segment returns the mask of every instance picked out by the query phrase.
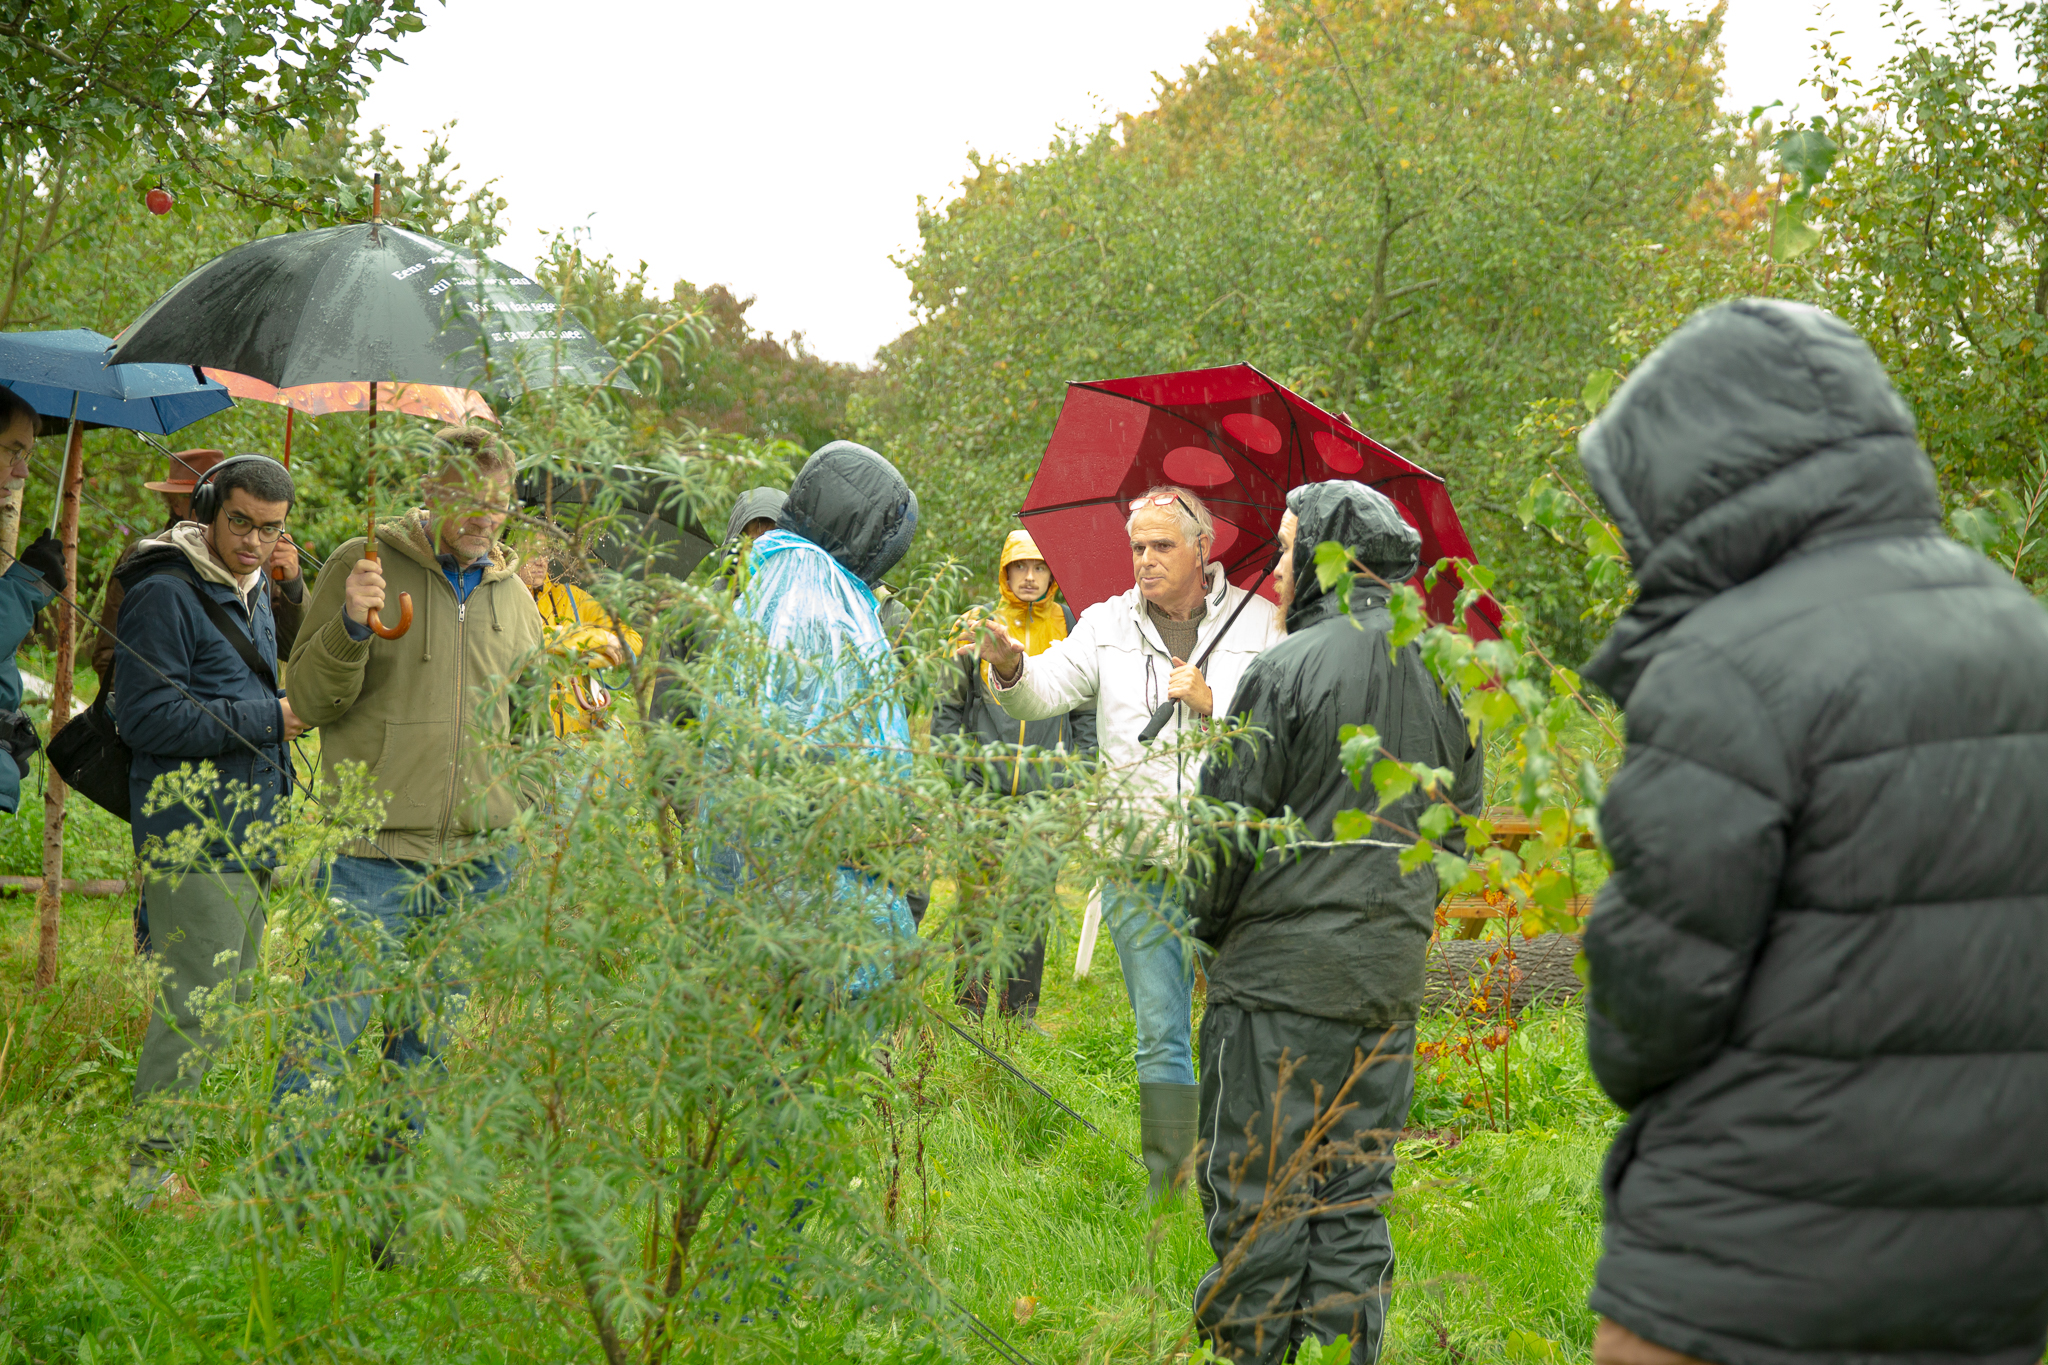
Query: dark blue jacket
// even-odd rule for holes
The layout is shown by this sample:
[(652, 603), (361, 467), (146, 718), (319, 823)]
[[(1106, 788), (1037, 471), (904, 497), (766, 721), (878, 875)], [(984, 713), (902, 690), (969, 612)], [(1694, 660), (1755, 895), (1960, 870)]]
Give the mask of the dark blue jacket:
[[(55, 596), (40, 574), (17, 562), (0, 577), (0, 711), (19, 710), (22, 697), (22, 681), (14, 653), (32, 628), (37, 612)], [(0, 752), (0, 814), (15, 812), (19, 805), (21, 773), (9, 755)]]
[[(120, 734), (134, 751), (130, 777), (133, 843), (139, 854), (151, 836), (166, 836), (201, 819), (201, 813), (183, 804), (145, 816), (145, 798), (155, 779), (201, 759), (212, 762), (221, 785), (254, 789), (255, 801), (238, 812), (227, 801), (204, 813), (228, 828), (228, 838), (211, 841), (208, 851), (222, 869), (269, 867), (276, 860), (270, 852), (243, 848), (248, 825), (271, 822), (291, 787), (291, 766), (278, 691), (270, 680), (259, 677), (209, 619), (190, 581), (158, 569), (168, 565), (199, 577), (181, 550), (148, 544), (118, 570), (125, 592), (116, 627), (120, 641), (114, 673), (114, 714)], [(197, 586), (246, 628), (259, 656), (276, 676), (277, 643), (267, 584), (260, 584), (252, 606), (227, 585), (200, 580)]]

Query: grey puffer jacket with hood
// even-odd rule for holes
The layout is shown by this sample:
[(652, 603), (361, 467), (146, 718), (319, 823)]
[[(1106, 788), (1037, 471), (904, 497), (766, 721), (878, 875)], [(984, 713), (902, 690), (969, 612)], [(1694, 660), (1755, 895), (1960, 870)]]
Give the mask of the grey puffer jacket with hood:
[(920, 517), (918, 498), (892, 464), (872, 449), (849, 441), (832, 441), (812, 454), (790, 487), (777, 526), (819, 546), (872, 590), (908, 550)]
[(1582, 464), (1622, 531), (1641, 593), (1586, 674), (1626, 707), (1628, 752), (1600, 815), (1615, 867), (1587, 926), (1589, 1055), (1601, 1085), (1630, 1115), (1604, 1170), (1605, 1243), (1591, 1306), (1655, 1343), (1723, 1365), (2035, 1363), (2048, 1329), (2048, 1026), (2048, 615), (2003, 572), (1942, 534), (1934, 472), (1917, 445), (1912, 417), (1863, 341), (1832, 315), (1801, 305), (1751, 299), (1698, 314), (1640, 366), (1581, 440)]
[[(1350, 611), (1321, 588), (1313, 560), (1317, 544), (1335, 540), (1388, 582), (1403, 582), (1416, 572), (1420, 538), (1386, 497), (1356, 482), (1335, 481), (1296, 488), (1287, 499), (1299, 522), (1293, 557), (1295, 596), (1286, 616), (1287, 635), (1249, 665), (1230, 705), (1264, 736), (1238, 740), (1229, 758), (1204, 765), (1202, 797), (1300, 817), (1313, 841), (1331, 841), (1339, 811), (1375, 811), (1376, 795), (1353, 787), (1339, 762), (1343, 726), (1370, 723), (1390, 756), (1449, 769), (1456, 775), (1450, 797), (1461, 809), (1476, 809), (1483, 797), (1483, 748), (1470, 740), (1457, 698), (1437, 685), (1413, 643), (1390, 655), (1386, 588), (1362, 581), (1351, 590)], [(1252, 1010), (1279, 1010), (1381, 1027), (1414, 1020), (1419, 1009), (1439, 887), (1433, 868), (1400, 874), (1397, 848), (1358, 844), (1251, 856), (1220, 837), (1195, 835), (1214, 872), (1197, 883), (1191, 906), (1198, 936), (1219, 950), (1208, 970), (1209, 1000)], [(1414, 791), (1380, 813), (1395, 827), (1411, 831), (1429, 798)]]

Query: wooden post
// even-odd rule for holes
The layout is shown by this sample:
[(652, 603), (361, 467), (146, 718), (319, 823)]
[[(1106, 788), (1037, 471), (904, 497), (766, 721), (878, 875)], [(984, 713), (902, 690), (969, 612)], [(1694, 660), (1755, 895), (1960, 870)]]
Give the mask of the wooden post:
[[(64, 821), (67, 786), (46, 763), (42, 886), (37, 899), (38, 927), (37, 988), (48, 988), (57, 981), (63, 854)], [(73, 423), (67, 446), (58, 524), (68, 585), (66, 598), (76, 598), (80, 494), (83, 478), (83, 430)], [(58, 647), (51, 703), (50, 738), (70, 719), (78, 623), (69, 599), (56, 602)]]

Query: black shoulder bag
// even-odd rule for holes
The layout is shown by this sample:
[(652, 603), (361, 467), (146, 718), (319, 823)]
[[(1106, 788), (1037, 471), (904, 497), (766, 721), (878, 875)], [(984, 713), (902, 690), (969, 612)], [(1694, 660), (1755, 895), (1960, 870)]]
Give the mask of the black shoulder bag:
[[(132, 820), (129, 779), (133, 750), (120, 736), (110, 706), (111, 688), (103, 689), (85, 712), (58, 729), (46, 747), (49, 763), (73, 790), (125, 822)], [(204, 592), (196, 578), (182, 565), (168, 564), (154, 571), (179, 578), (191, 587), (209, 620), (256, 675), (276, 689), (274, 672), (262, 659), (247, 634), (221, 604)]]

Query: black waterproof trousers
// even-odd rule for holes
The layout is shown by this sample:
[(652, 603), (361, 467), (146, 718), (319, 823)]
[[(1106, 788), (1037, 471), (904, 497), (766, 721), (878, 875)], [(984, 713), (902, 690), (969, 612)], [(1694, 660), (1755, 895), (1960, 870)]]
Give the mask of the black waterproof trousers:
[(1406, 1121), (1414, 1084), (1412, 1023), (1388, 1029), (1280, 1011), (1254, 1011), (1211, 1002), (1201, 1022), (1200, 1139), (1195, 1173), (1210, 1243), (1219, 1263), (1200, 1281), (1194, 1296), (1197, 1327), (1230, 1360), (1278, 1364), (1310, 1333), (1325, 1344), (1342, 1334), (1353, 1342), (1352, 1362), (1370, 1365), (1379, 1355), (1395, 1259), (1382, 1205), (1392, 1192), (1393, 1145)]
[[(956, 870), (956, 905), (959, 923), (954, 935), (955, 952), (961, 959), (986, 955), (991, 936), (999, 942), (1010, 965), (996, 1002), (1003, 1015), (1035, 1018), (1041, 995), (1047, 944), (1042, 934), (1027, 938), (1028, 926), (1011, 924), (966, 926), (982, 913), (980, 906), (1001, 877), (1026, 886), (1029, 900), (1041, 905), (1057, 903), (1057, 877), (1061, 860), (1013, 840), (985, 849), (983, 856)], [(971, 972), (962, 960), (956, 967), (956, 1002), (981, 1018), (994, 990), (988, 971)]]

